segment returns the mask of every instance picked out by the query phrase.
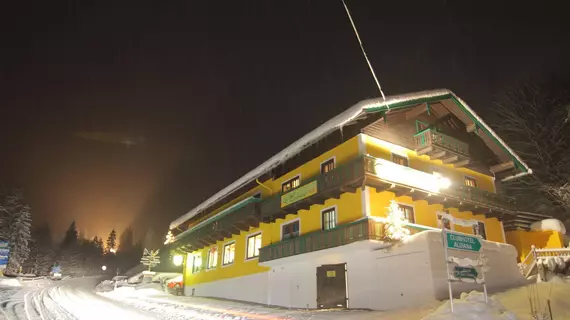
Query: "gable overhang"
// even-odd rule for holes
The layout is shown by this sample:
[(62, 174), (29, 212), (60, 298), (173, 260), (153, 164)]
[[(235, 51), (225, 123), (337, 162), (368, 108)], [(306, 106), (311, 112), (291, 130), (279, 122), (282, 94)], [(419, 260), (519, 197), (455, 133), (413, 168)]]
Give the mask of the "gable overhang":
[(445, 89), (439, 89), (400, 95), (390, 96), (385, 99), (378, 98), (364, 100), (360, 102), (324, 123), (272, 157), (231, 184), (218, 192), (188, 212), (172, 222), (169, 227), (173, 229), (179, 226), (223, 199), (229, 194), (253, 182), (257, 179), (293, 157), (303, 150), (324, 138), (333, 132), (346, 126), (355, 124), (360, 120), (373, 115), (379, 115), (384, 116), (395, 110), (412, 108), (420, 104), (441, 101), (450, 101), (470, 122), (466, 126), (472, 126), (490, 148), (498, 157), (503, 159), (507, 157), (512, 163), (516, 173), (503, 178), (504, 181), (520, 177), (533, 172), (524, 162), (466, 103), (449, 90)]

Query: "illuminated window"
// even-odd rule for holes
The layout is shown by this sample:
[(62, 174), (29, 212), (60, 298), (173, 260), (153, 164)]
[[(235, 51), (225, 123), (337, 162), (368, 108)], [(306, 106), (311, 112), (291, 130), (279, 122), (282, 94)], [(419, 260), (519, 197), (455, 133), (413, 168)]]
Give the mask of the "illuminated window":
[(405, 219), (408, 220), (409, 223), (415, 223), (415, 220), (414, 207), (412, 206), (402, 204), (398, 204), (399, 208), (403, 211)]
[(262, 242), (262, 235), (263, 234), (259, 233), (257, 234), (248, 236), (246, 244), (247, 244), (246, 253), (246, 259), (250, 259), (254, 258), (259, 257), (259, 249), (261, 248)]
[(327, 173), (331, 171), (335, 168), (335, 160), (336, 159), (332, 158), (326, 161), (321, 164), (321, 174)]
[(291, 238), (296, 237), (300, 235), (300, 225), (299, 220), (295, 220), (297, 221), (292, 222), (282, 225), (282, 240), (285, 240)]
[(336, 227), (336, 208), (334, 207), (322, 211), (322, 230), (327, 230), (332, 229)]
[(477, 186), (476, 179), (471, 177), (465, 177), (465, 178), (464, 182), (466, 186), (472, 187), (476, 188)]
[(443, 218), (443, 214), (441, 213), (437, 213), (437, 216), (438, 228), (442, 228), (445, 227), (445, 229), (449, 230), (453, 230), (451, 221), (449, 219)]
[(478, 225), (473, 225), (473, 234), (481, 236), (484, 239), (486, 239), (486, 232), (485, 223), (480, 221), (476, 224)]
[(192, 269), (192, 273), (196, 273), (199, 272), (202, 268), (202, 258), (201, 254), (198, 254), (193, 256)]
[(225, 244), (223, 250), (223, 262), (222, 260), (223, 265), (228, 265), (233, 263), (235, 259), (235, 241), (231, 243)]
[(282, 192), (284, 193), (292, 190), (300, 186), (300, 177), (298, 176), (295, 177), (287, 181), (282, 184)]
[(409, 166), (408, 160), (409, 159), (403, 156), (392, 153), (392, 161), (397, 164), (404, 166)]
[(207, 265), (207, 269), (217, 268), (217, 260), (218, 256), (217, 251), (217, 247), (211, 247), (209, 251), (208, 250)]

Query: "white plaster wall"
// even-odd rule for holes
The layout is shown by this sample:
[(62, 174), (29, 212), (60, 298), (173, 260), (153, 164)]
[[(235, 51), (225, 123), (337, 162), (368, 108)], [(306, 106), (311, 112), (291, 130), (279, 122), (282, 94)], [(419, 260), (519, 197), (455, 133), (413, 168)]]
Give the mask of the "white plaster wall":
[(347, 287), (349, 298), (348, 304), (350, 308), (369, 308), (374, 300), (372, 296), (375, 290), (374, 282), (369, 279), (375, 278), (371, 250), (380, 246), (372, 241), (364, 241), (339, 247), (271, 261), (264, 264), (271, 267), (269, 279), (269, 297), (271, 304), (295, 308), (317, 308), (317, 282), (316, 277), (317, 267), (327, 264), (334, 264), (347, 263)]
[(375, 261), (375, 268), (374, 273), (377, 277), (372, 284), (376, 289), (370, 295), (375, 298), (368, 308), (379, 310), (387, 310), (421, 305), (435, 300), (434, 295), (433, 282), (431, 268), (431, 261), (428, 249), (428, 244), (420, 233), (419, 234), (415, 236), (416, 240), (402, 245), (395, 246), (385, 250), (379, 250), (372, 253)]
[(194, 296), (212, 297), (216, 297), (237, 300), (247, 301), (268, 304), (268, 298), (267, 292), (268, 284), (268, 272), (264, 272), (245, 276), (227, 279), (188, 286), (184, 288), (184, 293), (187, 297), (192, 295), (192, 289), (195, 289)]

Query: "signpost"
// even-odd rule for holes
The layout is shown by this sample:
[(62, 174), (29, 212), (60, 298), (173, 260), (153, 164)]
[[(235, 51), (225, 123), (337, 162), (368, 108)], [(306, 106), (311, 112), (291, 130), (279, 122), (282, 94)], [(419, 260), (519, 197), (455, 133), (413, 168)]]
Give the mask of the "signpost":
[[(482, 267), (481, 263), (482, 259), (482, 248), (481, 237), (454, 232), (446, 229), (443, 223), (442, 237), (448, 281), (449, 296), (450, 302), (451, 312), (454, 313), (452, 282), (473, 282), (483, 284), (485, 302), (488, 302), (487, 290), (485, 281), (484, 272), (479, 272), (476, 267)], [(478, 259), (474, 260), (465, 258), (461, 265), (454, 265), (451, 271), (449, 265), (456, 264), (459, 259), (450, 255), (450, 251), (456, 250), (465, 252), (478, 253)], [(477, 220), (465, 220), (456, 218), (447, 213), (443, 213), (442, 218), (448, 219), (454, 223), (466, 227), (477, 225)]]
[(467, 267), (455, 266), (454, 269), (454, 275), (456, 278), (471, 279), (476, 280), (478, 277), (478, 273), (475, 267)]
[(10, 252), (9, 243), (8, 241), (0, 240), (0, 270), (6, 269), (9, 260)]

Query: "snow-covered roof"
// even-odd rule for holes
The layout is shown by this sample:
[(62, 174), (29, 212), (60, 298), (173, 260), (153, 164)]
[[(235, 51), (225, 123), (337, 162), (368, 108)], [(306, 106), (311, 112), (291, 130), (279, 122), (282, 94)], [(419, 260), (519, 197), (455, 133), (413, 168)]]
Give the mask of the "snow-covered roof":
[(281, 151), (228, 186), (218, 192), (188, 212), (170, 223), (170, 229), (175, 228), (209, 207), (229, 194), (250, 183), (299, 153), (303, 150), (340, 128), (364, 114), (372, 112), (389, 112), (392, 106), (400, 105), (410, 102), (425, 100), (432, 98), (442, 98), (442, 100), (451, 97), (458, 101), (478, 124), (489, 133), (498, 142), (525, 168), (524, 172), (517, 174), (516, 177), (533, 172), (507, 145), (468, 105), (451, 91), (446, 88), (385, 97), (387, 99), (377, 98), (364, 100), (358, 103), (322, 124)]

